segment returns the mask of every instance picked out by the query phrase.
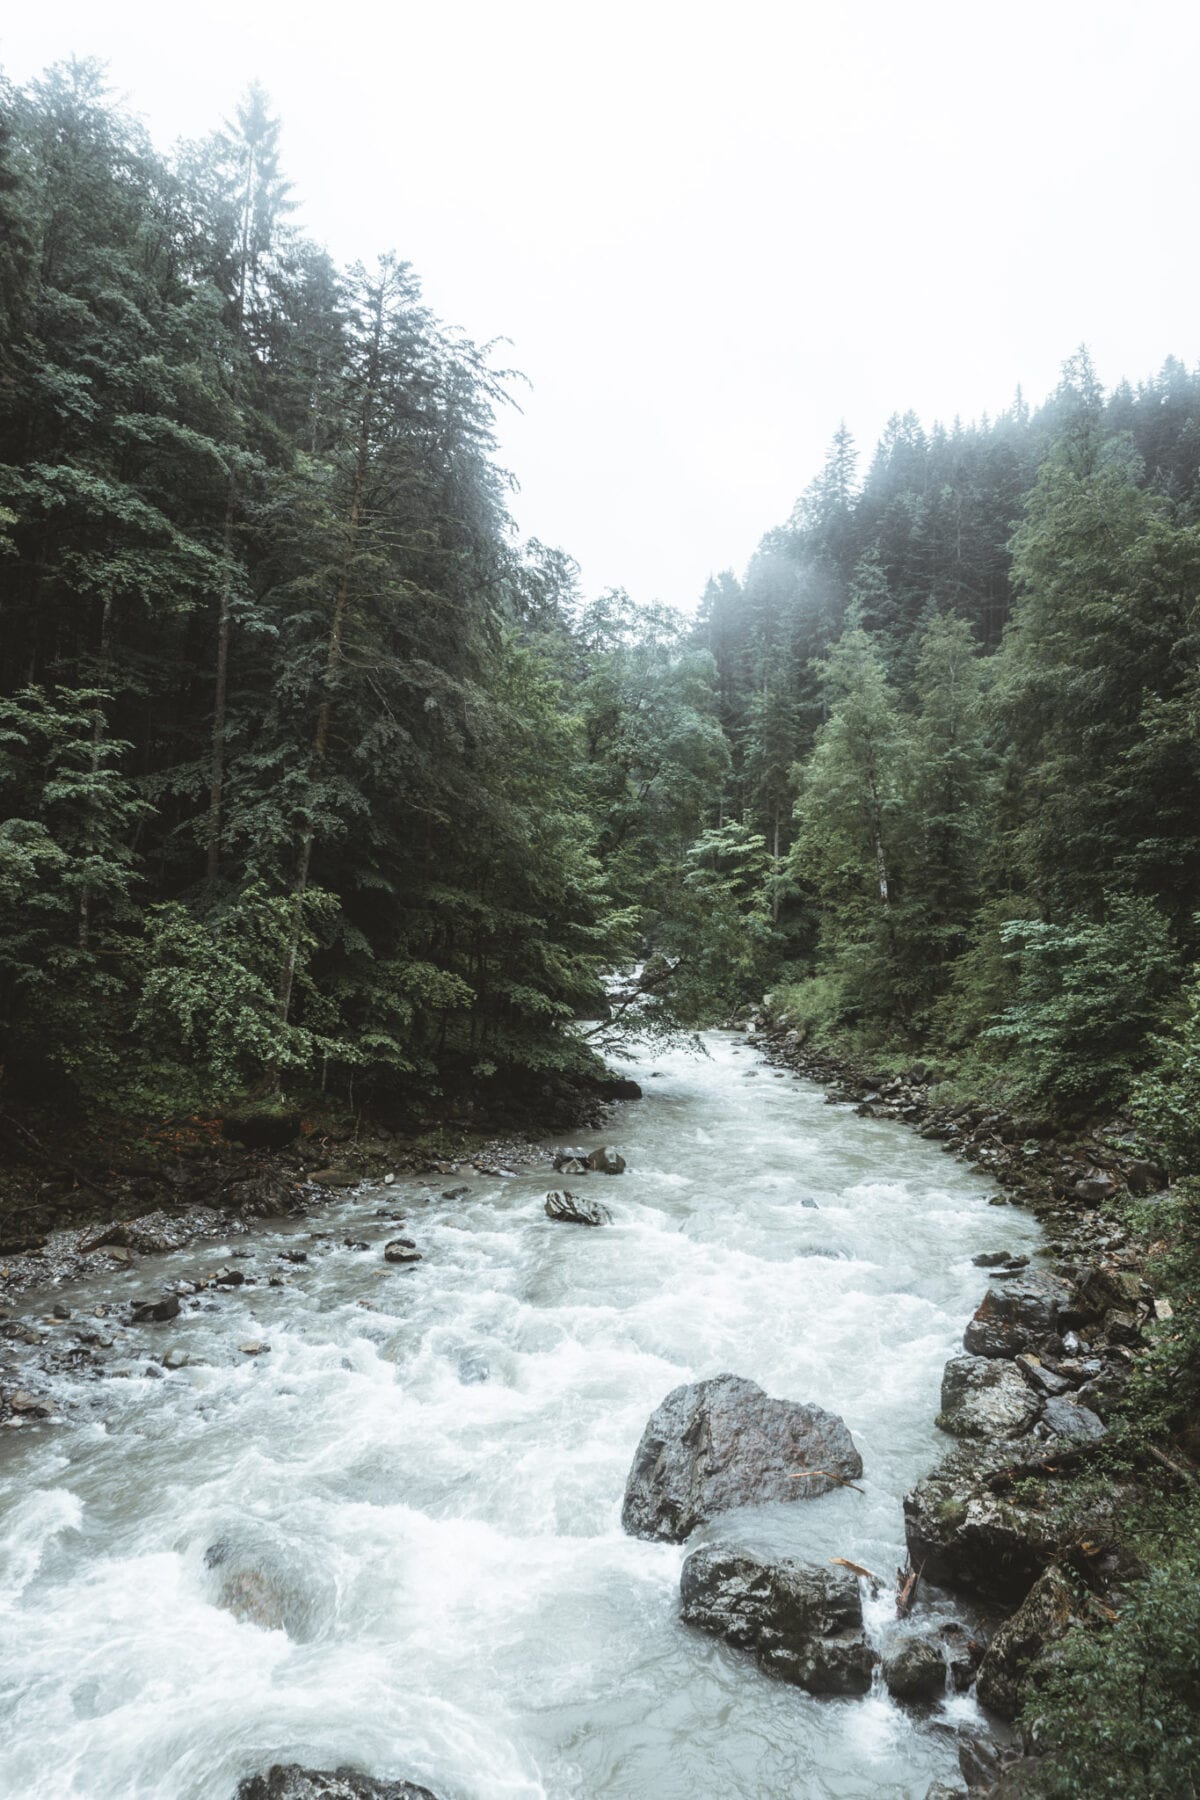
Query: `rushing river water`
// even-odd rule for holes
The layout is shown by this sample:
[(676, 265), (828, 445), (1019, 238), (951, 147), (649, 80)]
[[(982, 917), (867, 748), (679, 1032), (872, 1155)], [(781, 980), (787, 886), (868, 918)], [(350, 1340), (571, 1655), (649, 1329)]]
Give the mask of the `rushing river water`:
[[(0, 1792), (9, 1800), (231, 1800), (239, 1777), (285, 1759), (419, 1779), (445, 1800), (811, 1800), (912, 1796), (957, 1770), (952, 1725), (975, 1710), (964, 1696), (914, 1718), (877, 1690), (863, 1700), (817, 1700), (762, 1675), (749, 1658), (677, 1622), (677, 1585), (685, 1548), (630, 1540), (618, 1522), (625, 1475), (648, 1414), (675, 1384), (728, 1370), (843, 1415), (865, 1460), (864, 1490), (724, 1517), (692, 1540), (727, 1538), (816, 1560), (843, 1554), (891, 1578), (904, 1550), (900, 1497), (946, 1447), (933, 1425), (942, 1370), (983, 1287), (974, 1252), (1031, 1247), (1036, 1229), (1022, 1214), (988, 1208), (983, 1182), (898, 1125), (859, 1118), (804, 1081), (771, 1075), (741, 1038), (714, 1034), (706, 1058), (678, 1051), (640, 1069), (646, 1100), (622, 1107), (609, 1135), (629, 1159), (623, 1178), (587, 1177), (587, 1190), (613, 1207), (615, 1224), (593, 1231), (545, 1219), (546, 1171), (470, 1180), (469, 1196), (449, 1202), (426, 1179), (358, 1192), (332, 1210), (243, 1241), (260, 1282), (169, 1324), (130, 1333), (132, 1353), (186, 1348), (191, 1365), (162, 1379), (80, 1384), (68, 1425), (6, 1434), (0, 1468)], [(403, 1207), (425, 1259), (410, 1271), (383, 1270), (381, 1204)], [(216, 1268), (222, 1251), (209, 1245), (143, 1264), (143, 1279), (165, 1280)], [(269, 1630), (217, 1604), (228, 1582), (283, 1621)], [(69, 1293), (75, 1307), (130, 1293), (120, 1276)], [(885, 1598), (868, 1610), (881, 1643), (894, 1610)], [(258, 1336), (271, 1353), (250, 1359), (237, 1346)], [(296, 1247), (310, 1253), (303, 1267), (277, 1260)], [(269, 1289), (264, 1278), (285, 1268), (291, 1284)]]

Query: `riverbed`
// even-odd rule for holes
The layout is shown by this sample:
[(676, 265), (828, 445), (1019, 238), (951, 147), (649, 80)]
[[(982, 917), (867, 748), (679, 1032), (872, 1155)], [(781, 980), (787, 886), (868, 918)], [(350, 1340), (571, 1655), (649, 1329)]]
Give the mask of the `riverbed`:
[[(912, 1800), (957, 1771), (955, 1733), (975, 1716), (970, 1697), (950, 1696), (920, 1716), (896, 1706), (879, 1686), (865, 1699), (822, 1701), (763, 1676), (748, 1657), (678, 1623), (677, 1584), (686, 1548), (630, 1540), (619, 1526), (624, 1479), (647, 1416), (673, 1386), (728, 1370), (844, 1417), (864, 1461), (863, 1489), (729, 1515), (696, 1535), (821, 1561), (843, 1555), (892, 1580), (904, 1554), (901, 1496), (949, 1447), (934, 1425), (942, 1369), (985, 1285), (974, 1253), (1035, 1248), (1038, 1228), (1025, 1213), (988, 1207), (985, 1182), (900, 1125), (828, 1104), (815, 1084), (769, 1070), (742, 1036), (721, 1033), (633, 1066), (646, 1098), (620, 1106), (607, 1137), (628, 1159), (624, 1176), (583, 1178), (615, 1218), (598, 1231), (547, 1220), (550, 1169), (363, 1188), (315, 1218), (142, 1263), (142, 1287), (210, 1271), (239, 1249), (257, 1282), (130, 1336), (128, 1378), (61, 1385), (62, 1424), (0, 1434), (0, 1793), (18, 1800), (232, 1800), (239, 1778), (282, 1760), (412, 1778), (449, 1800)], [(111, 1275), (69, 1290), (75, 1311), (130, 1298), (130, 1277)], [(405, 1270), (383, 1263), (382, 1244), (399, 1232), (416, 1240), (424, 1260)], [(867, 1608), (878, 1643), (895, 1627), (886, 1595)], [(175, 1347), (188, 1365), (152, 1380), (143, 1371)]]

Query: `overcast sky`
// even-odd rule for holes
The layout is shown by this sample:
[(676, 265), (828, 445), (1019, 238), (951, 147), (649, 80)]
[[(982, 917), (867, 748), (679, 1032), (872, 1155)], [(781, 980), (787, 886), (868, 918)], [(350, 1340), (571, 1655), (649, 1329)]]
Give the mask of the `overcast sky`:
[(521, 531), (563, 546), (579, 559), (589, 591), (622, 584), (638, 596), (692, 606), (710, 571), (743, 567), (761, 533), (785, 517), (843, 417), (866, 452), (889, 414), (912, 407), (927, 421), (1003, 408), (1018, 383), (1039, 399), (1076, 343), (1087, 340), (1106, 382), (1153, 373), (1168, 353), (1200, 360), (1196, 81), (1200, 12), (1193, 0), (1011, 0), (989, 7), (948, 0), (810, 0), (645, 1), (421, 0), (421, 4), (288, 0), (50, 0), (3, 9), (0, 66), (19, 82), (70, 52), (106, 58), (113, 82), (163, 146), (218, 126), (250, 79), (262, 80), (284, 122), (284, 157), (309, 230), (345, 261), (393, 247), (417, 267), (435, 310), (481, 339), (504, 334), (532, 385), (503, 426), (503, 456), (522, 486), (513, 506)]

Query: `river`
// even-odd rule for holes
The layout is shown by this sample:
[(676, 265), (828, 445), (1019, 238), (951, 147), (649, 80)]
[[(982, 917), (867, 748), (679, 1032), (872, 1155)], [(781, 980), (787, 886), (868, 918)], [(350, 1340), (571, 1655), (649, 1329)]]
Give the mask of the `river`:
[[(973, 1253), (1032, 1248), (1037, 1228), (1023, 1213), (987, 1207), (983, 1181), (896, 1123), (861, 1119), (808, 1082), (770, 1072), (740, 1036), (711, 1033), (705, 1057), (677, 1049), (636, 1068), (647, 1097), (621, 1107), (608, 1135), (629, 1161), (622, 1178), (586, 1177), (616, 1218), (594, 1231), (545, 1219), (548, 1171), (465, 1177), (470, 1195), (450, 1202), (427, 1177), (355, 1192), (331, 1210), (227, 1245), (262, 1282), (130, 1339), (150, 1353), (184, 1347), (190, 1365), (157, 1381), (133, 1378), (63, 1389), (65, 1425), (0, 1434), (0, 1793), (12, 1800), (231, 1800), (240, 1777), (284, 1760), (414, 1778), (449, 1800), (911, 1800), (958, 1770), (952, 1730), (975, 1713), (970, 1697), (949, 1697), (924, 1719), (903, 1711), (879, 1688), (864, 1700), (817, 1700), (762, 1675), (748, 1658), (677, 1622), (677, 1585), (685, 1548), (630, 1540), (618, 1522), (625, 1475), (648, 1414), (675, 1384), (728, 1370), (843, 1415), (864, 1458), (864, 1490), (749, 1511), (699, 1532), (817, 1560), (846, 1555), (891, 1579), (903, 1555), (902, 1494), (947, 1447), (934, 1425), (941, 1373), (985, 1284)], [(208, 1244), (141, 1265), (153, 1283), (216, 1268), (223, 1251)], [(217, 1604), (230, 1579), (283, 1622), (269, 1630)], [(384, 1269), (381, 1244), (401, 1228), (417, 1240), (425, 1259), (411, 1270)], [(129, 1277), (111, 1276), (65, 1295), (74, 1308), (129, 1294)], [(881, 1642), (894, 1608), (883, 1598), (868, 1613)], [(375, 1216), (392, 1204), (408, 1214), (403, 1228)], [(237, 1346), (259, 1337), (270, 1354), (243, 1356)]]

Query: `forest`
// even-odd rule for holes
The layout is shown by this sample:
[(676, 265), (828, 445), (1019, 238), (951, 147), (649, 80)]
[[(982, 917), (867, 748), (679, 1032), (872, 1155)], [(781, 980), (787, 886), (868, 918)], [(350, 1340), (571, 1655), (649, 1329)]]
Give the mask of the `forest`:
[(927, 431), (912, 413), (892, 419), (864, 469), (844, 429), (788, 520), (766, 533), (745, 575), (712, 579), (693, 619), (617, 591), (585, 598), (569, 554), (515, 537), (493, 432), (516, 378), (424, 306), (416, 273), (393, 255), (343, 271), (297, 230), (269, 101), (251, 90), (229, 126), (165, 159), (108, 96), (99, 65), (73, 62), (4, 97), (0, 174), (0, 1047), (7, 1084), (79, 1110), (173, 1111), (287, 1090), (418, 1112), (447, 1094), (532, 1095), (597, 1072), (606, 1038), (575, 1029), (600, 1011), (606, 972), (641, 960), (644, 998), (612, 1027), (653, 1033), (711, 1024), (771, 987), (815, 1040), (883, 1059), (932, 1053), (955, 1076), (1038, 1113), (1083, 1114), (1192, 1072), (1199, 881), (1200, 377), (1178, 363), (1106, 395), (1082, 349), (1045, 405)]
[[(396, 255), (342, 269), (298, 228), (269, 98), (256, 87), (213, 135), (162, 154), (85, 60), (0, 92), (0, 1109), (82, 1125), (205, 1117), (279, 1100), (417, 1127), (442, 1116), (534, 1116), (605, 1083), (607, 1054), (724, 1023), (763, 1001), (821, 1054), (894, 1074), (923, 1059), (942, 1102), (984, 1100), (1043, 1130), (1115, 1121), (1179, 1180), (1157, 1222), (1180, 1329), (1148, 1362), (1138, 1404), (1163, 1441), (1196, 1411), (1200, 1340), (1195, 1172), (1200, 1165), (1200, 373), (1178, 362), (1106, 392), (1085, 348), (1070, 353), (1052, 395), (966, 424), (896, 416), (864, 459), (844, 427), (788, 518), (767, 530), (745, 572), (714, 575), (691, 616), (622, 590), (586, 595), (568, 550), (518, 538), (496, 422), (520, 391), (499, 344), (476, 344), (431, 313), (414, 270)], [(1194, 1642), (1184, 1599), (1196, 1544), (1195, 1506), (1156, 1527), (1162, 1560), (1148, 1604), (1098, 1662), (1086, 1646), (1041, 1722), (1066, 1795), (1098, 1777), (1071, 1725), (1080, 1684), (1113, 1684), (1113, 1717), (1142, 1719), (1148, 1667), (1167, 1672), (1166, 1737), (1196, 1714)]]

